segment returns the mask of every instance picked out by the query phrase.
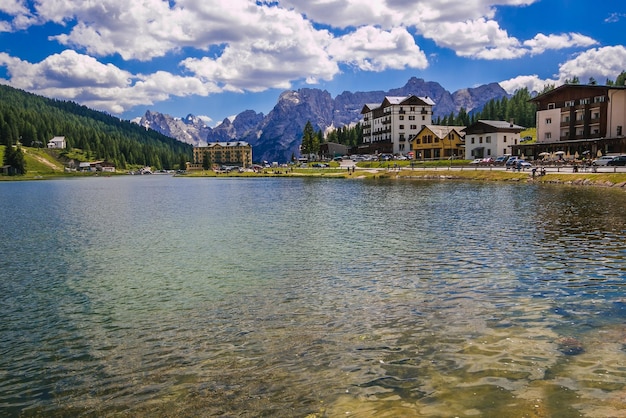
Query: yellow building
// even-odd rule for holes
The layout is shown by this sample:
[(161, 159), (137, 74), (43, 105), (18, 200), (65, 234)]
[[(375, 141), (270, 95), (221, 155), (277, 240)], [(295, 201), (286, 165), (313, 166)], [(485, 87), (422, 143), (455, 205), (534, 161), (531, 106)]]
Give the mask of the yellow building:
[(453, 126), (425, 125), (411, 140), (411, 148), (414, 159), (446, 159), (452, 156), (459, 158), (463, 158), (465, 154), (464, 149), (464, 137), (461, 133), (465, 127), (461, 126)]
[(203, 169), (205, 158), (208, 158), (209, 167), (216, 165), (225, 165), (236, 166), (246, 168), (252, 165), (252, 148), (249, 143), (242, 141), (235, 141), (231, 142), (218, 142), (210, 143), (206, 146), (198, 147), (194, 147), (193, 152), (193, 163), (188, 165), (188, 169), (192, 170)]

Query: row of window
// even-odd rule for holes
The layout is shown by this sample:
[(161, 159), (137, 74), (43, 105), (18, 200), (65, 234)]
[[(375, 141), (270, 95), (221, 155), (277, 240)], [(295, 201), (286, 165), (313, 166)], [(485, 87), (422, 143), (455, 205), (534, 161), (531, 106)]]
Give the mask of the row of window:
[[(585, 117), (584, 112), (576, 112), (576, 120), (579, 121), (586, 121)], [(600, 112), (593, 112), (591, 115), (591, 119), (589, 120), (599, 120), (600, 118)], [(571, 119), (569, 115), (563, 115), (561, 119), (561, 123), (569, 123)], [(546, 118), (544, 122), (548, 125), (552, 124), (552, 118)]]
[[(602, 103), (606, 101), (606, 96), (595, 96), (593, 99), (593, 103)], [(591, 98), (584, 98), (578, 100), (578, 104), (582, 105), (586, 105), (591, 104), (592, 101)], [(576, 106), (576, 100), (568, 100), (564, 102), (564, 107), (572, 107)], [(548, 109), (555, 109), (556, 107), (556, 103), (549, 103), (548, 105)]]

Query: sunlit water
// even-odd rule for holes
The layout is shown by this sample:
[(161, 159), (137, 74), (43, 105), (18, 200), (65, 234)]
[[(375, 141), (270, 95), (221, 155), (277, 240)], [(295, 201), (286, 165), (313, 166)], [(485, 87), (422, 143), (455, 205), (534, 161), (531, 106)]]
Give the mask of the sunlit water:
[(619, 190), (561, 186), (555, 187), (497, 183), (296, 179), (197, 179), (147, 176), (32, 182), (0, 182), (0, 416), (261, 416), (586, 417), (626, 416), (626, 193)]

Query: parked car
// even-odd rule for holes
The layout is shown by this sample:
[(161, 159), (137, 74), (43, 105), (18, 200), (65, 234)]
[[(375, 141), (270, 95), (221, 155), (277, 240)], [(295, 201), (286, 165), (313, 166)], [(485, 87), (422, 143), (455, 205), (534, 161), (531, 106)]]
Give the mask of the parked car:
[(606, 165), (609, 166), (626, 166), (626, 155), (623, 155), (615, 157), (612, 160), (608, 161)]
[(490, 157), (486, 157), (481, 160), (481, 164), (484, 165), (489, 165), (494, 163), (494, 159)]
[(597, 166), (605, 166), (616, 157), (615, 155), (611, 156), (607, 155), (606, 156), (602, 156), (593, 161), (592, 165)]
[(520, 167), (523, 169), (532, 167), (532, 164), (529, 162), (524, 160), (518, 159), (516, 165), (516, 167)]
[(519, 159), (517, 158), (518, 157), (512, 156), (506, 161), (506, 168), (515, 167), (516, 161)]
[(477, 164), (481, 164), (482, 160), (483, 159), (478, 158), (480, 159), (475, 159), (468, 164), (470, 164), (474, 165)]
[(504, 155), (496, 158), (494, 162), (495, 165), (504, 165), (507, 161), (509, 159), (510, 155)]

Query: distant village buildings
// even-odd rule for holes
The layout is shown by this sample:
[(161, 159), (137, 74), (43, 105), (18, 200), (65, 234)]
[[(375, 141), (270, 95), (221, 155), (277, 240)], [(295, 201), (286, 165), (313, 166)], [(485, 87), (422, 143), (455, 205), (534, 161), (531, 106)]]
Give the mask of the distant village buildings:
[(626, 153), (626, 86), (610, 86), (566, 84), (531, 99), (537, 107), (537, 141), (527, 144), (519, 134), (528, 128), (517, 125), (512, 121), (479, 120), (468, 127), (456, 126), (441, 126), (432, 124), (432, 109), (435, 104), (430, 98), (417, 96), (387, 97), (381, 103), (365, 104), (362, 109), (363, 144), (359, 148), (359, 153), (404, 155), (416, 159), (439, 159), (456, 158), (473, 159), (513, 155), (537, 158), (541, 152), (553, 153), (561, 151), (566, 155), (588, 155), (595, 157), (600, 155)]
[(201, 170), (206, 166), (211, 167), (214, 165), (223, 165), (236, 166), (244, 168), (249, 168), (252, 164), (252, 148), (249, 143), (242, 141), (232, 141), (230, 142), (218, 142), (210, 143), (206, 146), (196, 147), (193, 148), (193, 162), (187, 165), (187, 170)]

